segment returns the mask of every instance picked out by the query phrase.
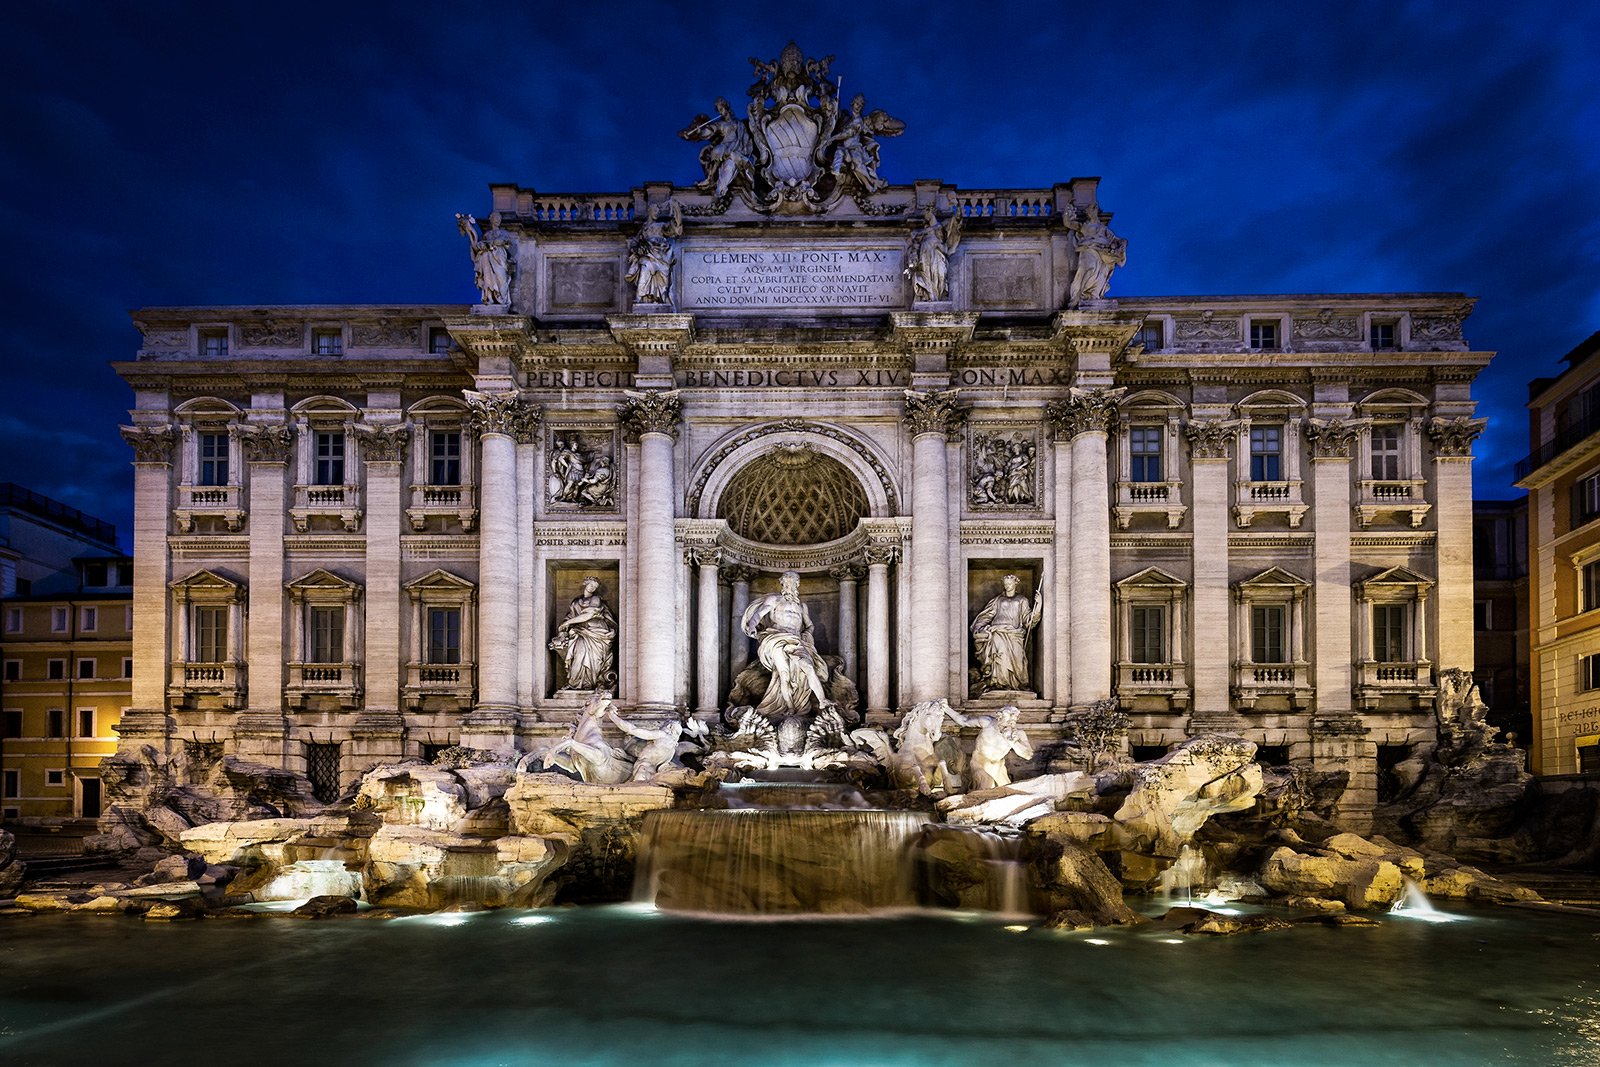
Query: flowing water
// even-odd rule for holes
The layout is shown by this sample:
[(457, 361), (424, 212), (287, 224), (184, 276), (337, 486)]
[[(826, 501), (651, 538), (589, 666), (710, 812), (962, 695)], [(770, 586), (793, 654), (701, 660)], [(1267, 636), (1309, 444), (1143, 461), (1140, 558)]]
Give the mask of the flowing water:
[(0, 919), (0, 1062), (10, 1067), (89, 1063), (103, 1065), (227, 1061), (321, 1065), (718, 1065), (1053, 1065), (1286, 1067), (1388, 1064), (1445, 1067), (1502, 1063), (1571, 1067), (1600, 1063), (1600, 921), (1517, 909), (1453, 911), (1459, 921), (1439, 925), (1386, 916), (1375, 929), (1307, 927), (1233, 938), (1188, 938), (1146, 927), (1074, 934), (1022, 929), (966, 913), (875, 919), (719, 922), (624, 905), (316, 922), (280, 918), (164, 924), (73, 915)]

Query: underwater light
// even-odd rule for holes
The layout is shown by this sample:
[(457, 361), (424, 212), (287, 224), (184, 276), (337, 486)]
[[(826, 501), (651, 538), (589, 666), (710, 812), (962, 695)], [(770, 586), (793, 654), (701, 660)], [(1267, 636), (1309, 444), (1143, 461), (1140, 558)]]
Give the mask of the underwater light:
[(1111, 944), (1111, 942), (1107, 940), (1099, 938), (1088, 938), (1084, 941), (1088, 944), (1099, 946), (1106, 946)]

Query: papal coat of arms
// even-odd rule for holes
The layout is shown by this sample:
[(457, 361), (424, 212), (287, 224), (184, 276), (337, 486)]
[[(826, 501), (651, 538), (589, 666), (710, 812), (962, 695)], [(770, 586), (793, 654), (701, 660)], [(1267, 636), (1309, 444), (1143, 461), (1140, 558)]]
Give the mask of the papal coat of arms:
[(753, 209), (766, 213), (801, 214), (823, 212), (845, 195), (853, 197), (865, 212), (876, 213), (868, 198), (887, 185), (879, 176), (879, 138), (900, 135), (905, 125), (881, 110), (865, 111), (865, 98), (857, 93), (846, 110), (840, 109), (840, 82), (828, 80), (832, 55), (820, 60), (807, 59), (797, 45), (790, 41), (776, 61), (750, 60), (757, 76), (749, 91), (750, 99), (742, 119), (724, 98), (717, 99), (715, 116), (700, 115), (679, 134), (685, 139), (707, 141), (699, 156), (706, 175), (696, 188), (713, 196), (712, 212), (724, 211), (735, 194)]

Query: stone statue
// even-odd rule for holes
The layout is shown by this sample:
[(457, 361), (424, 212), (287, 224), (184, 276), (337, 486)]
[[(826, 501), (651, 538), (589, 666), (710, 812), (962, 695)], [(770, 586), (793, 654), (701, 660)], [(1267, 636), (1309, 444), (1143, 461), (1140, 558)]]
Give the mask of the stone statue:
[(556, 636), (549, 642), (549, 648), (563, 656), (566, 671), (565, 690), (599, 690), (615, 685), (614, 646), (617, 630), (617, 622), (611, 610), (600, 597), (601, 584), (597, 578), (590, 576), (583, 580), (580, 595), (571, 600), (567, 617), (558, 625)]
[(832, 153), (830, 171), (837, 177), (852, 176), (866, 193), (876, 193), (888, 185), (877, 173), (880, 161), (877, 136), (896, 136), (904, 131), (904, 123), (892, 118), (880, 109), (864, 115), (865, 96), (858, 94), (852, 100), (849, 116), (824, 145), (823, 149)]
[(823, 683), (829, 669), (813, 643), (813, 626), (808, 610), (799, 598), (799, 574), (790, 570), (780, 577), (780, 592), (766, 595), (750, 604), (741, 618), (741, 631), (758, 641), (757, 655), (760, 664), (771, 673), (771, 682), (756, 710), (770, 720), (803, 715), (833, 706)]
[(959, 788), (959, 782), (938, 751), (945, 714), (954, 714), (947, 701), (941, 699), (915, 705), (903, 718), (893, 737), (895, 749), (884, 762), (896, 788), (913, 789), (924, 795), (942, 794)]
[(907, 248), (907, 264), (903, 273), (913, 282), (916, 302), (944, 301), (949, 299), (948, 261), (959, 244), (961, 233), (960, 215), (953, 215), (942, 224), (938, 220), (933, 206), (929, 205), (924, 210), (922, 225), (911, 232)]
[(1001, 708), (997, 716), (978, 716), (966, 717), (946, 707), (948, 716), (962, 727), (977, 727), (979, 731), (969, 765), (972, 790), (991, 789), (1011, 785), (1011, 780), (1005, 761), (1013, 753), (1024, 759), (1032, 759), (1033, 753), (1031, 742), (1018, 723), (1019, 709), (1011, 704)]
[(500, 230), (500, 214), (495, 212), (490, 215), (490, 231), (487, 237), (480, 234), (476, 220), (469, 214), (457, 214), (458, 231), (467, 237), (474, 268), (474, 280), (482, 295), (482, 304), (502, 306), (509, 304), (510, 255), (511, 241)]
[(1031, 603), (1018, 592), (1020, 582), (1016, 575), (1008, 574), (1002, 580), (1003, 593), (991, 600), (978, 614), (971, 626), (979, 672), (977, 692), (1027, 690), (1031, 688), (1027, 646), (1028, 634), (1039, 623), (1042, 611), (1042, 582)]
[(543, 767), (555, 767), (576, 775), (586, 784), (618, 784), (630, 779), (634, 765), (624, 752), (613, 747), (604, 739), (601, 720), (615, 715), (615, 704), (609, 691), (599, 690), (591, 696), (578, 720), (570, 729), (568, 735), (537, 757)]
[[(621, 731), (646, 743), (634, 760), (631, 778), (635, 781), (649, 781), (671, 766), (681, 766), (681, 750), (685, 748), (692, 750), (700, 747), (699, 742), (708, 735), (706, 725), (691, 717), (684, 721), (670, 718), (654, 728), (633, 723), (621, 717), (612, 703), (606, 713), (611, 722)], [(686, 733), (692, 740), (686, 744), (682, 739)]]
[(1112, 270), (1126, 263), (1126, 240), (1118, 237), (1105, 225), (1103, 215), (1091, 207), (1082, 220), (1067, 217), (1064, 221), (1065, 226), (1076, 234), (1077, 265), (1068, 296), (1068, 307), (1074, 307), (1103, 300), (1108, 289)]
[(735, 117), (726, 98), (718, 97), (716, 101), (717, 118), (700, 115), (678, 135), (685, 140), (706, 140), (710, 142), (700, 151), (700, 161), (705, 170), (705, 178), (695, 187), (704, 192), (710, 192), (719, 200), (726, 196), (737, 178), (751, 179), (756, 148), (746, 122)]
[[(626, 279), (636, 283), (636, 302), (642, 304), (661, 304), (670, 302), (670, 285), (672, 269), (677, 260), (677, 240), (682, 234), (682, 210), (676, 199), (650, 211), (644, 224), (628, 245), (628, 263)], [(667, 218), (660, 216), (665, 210)]]

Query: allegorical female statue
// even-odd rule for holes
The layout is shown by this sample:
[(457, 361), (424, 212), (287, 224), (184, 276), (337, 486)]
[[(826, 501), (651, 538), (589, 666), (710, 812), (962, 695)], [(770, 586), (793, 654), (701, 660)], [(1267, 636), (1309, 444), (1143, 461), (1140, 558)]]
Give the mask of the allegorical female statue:
[(922, 225), (911, 232), (907, 247), (907, 264), (903, 273), (913, 282), (915, 301), (943, 301), (949, 299), (949, 257), (955, 252), (961, 237), (961, 220), (959, 215), (954, 215), (943, 223), (939, 222), (932, 204), (925, 207)]
[(563, 689), (586, 691), (613, 687), (615, 683), (614, 656), (617, 622), (611, 610), (600, 597), (601, 584), (597, 578), (590, 576), (584, 579), (580, 594), (571, 601), (567, 616), (559, 625), (549, 647), (564, 657), (566, 678)]
[(482, 294), (482, 303), (486, 305), (509, 305), (510, 254), (511, 242), (499, 228), (501, 215), (497, 212), (490, 215), (490, 230), (487, 236), (480, 234), (475, 219), (470, 215), (457, 213), (458, 231), (467, 237), (474, 268), (475, 282)]
[(1074, 307), (1103, 300), (1108, 289), (1112, 271), (1126, 263), (1126, 240), (1116, 236), (1105, 224), (1103, 215), (1091, 207), (1082, 220), (1068, 218), (1064, 220), (1065, 227), (1075, 233), (1078, 260), (1067, 305)]
[(991, 600), (978, 614), (971, 626), (979, 672), (978, 692), (1028, 690), (1031, 684), (1027, 648), (1028, 634), (1039, 623), (1042, 611), (1042, 589), (1036, 592), (1031, 604), (1028, 598), (1018, 594), (1019, 578), (1008, 574), (1002, 580), (1003, 593)]

